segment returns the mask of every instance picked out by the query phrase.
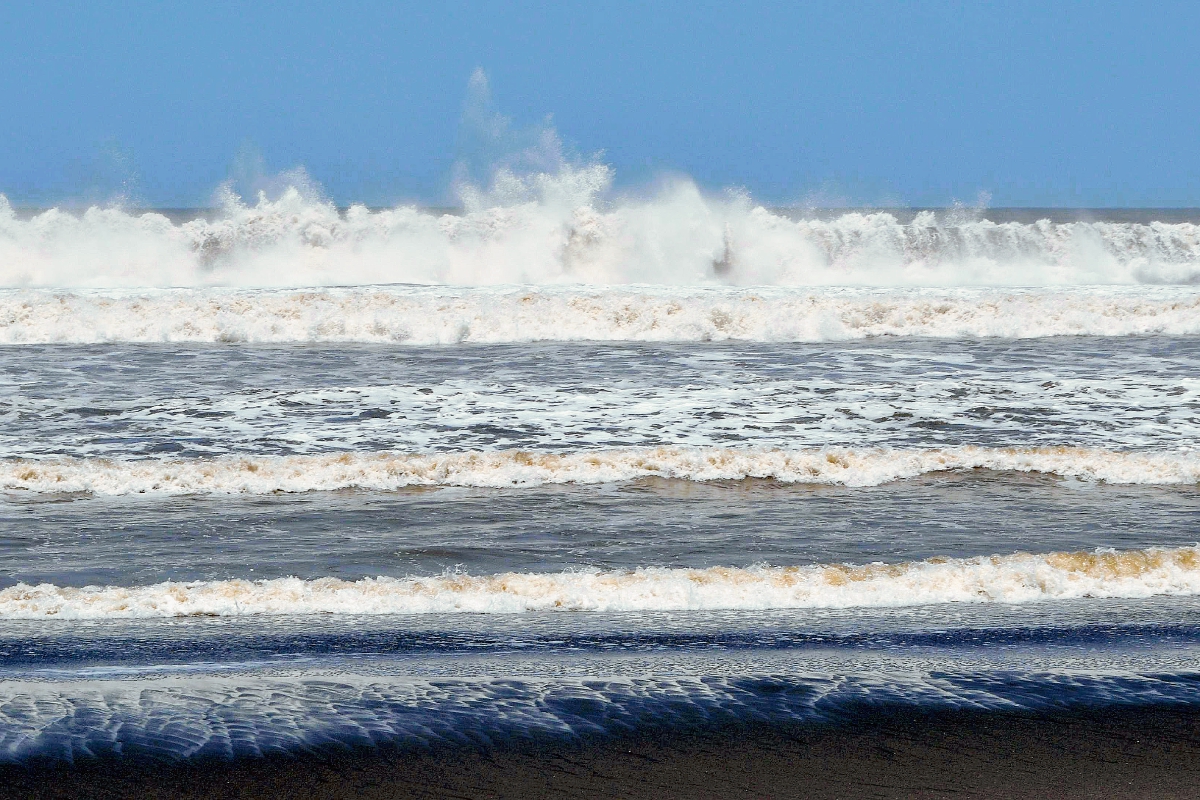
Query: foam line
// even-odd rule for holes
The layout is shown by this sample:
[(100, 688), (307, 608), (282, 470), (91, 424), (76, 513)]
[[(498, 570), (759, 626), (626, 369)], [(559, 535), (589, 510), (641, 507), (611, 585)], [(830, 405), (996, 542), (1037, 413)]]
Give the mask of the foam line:
[(1070, 335), (1117, 336), (1148, 334), (1200, 335), (1200, 289), (1185, 287), (1135, 287), (1035, 289), (667, 288), (637, 287), (461, 288), (379, 287), (297, 290), (186, 289), (165, 290), (0, 290), (0, 344), (128, 342), (350, 342), (423, 345), (549, 341), (701, 341), (822, 342), (888, 336), (1025, 338)]
[(297, 578), (180, 582), (131, 587), (104, 586), (72, 587), (20, 584), (0, 591), (0, 619), (85, 619), (300, 614), (414, 614), (462, 612), (507, 614), (542, 611), (586, 611), (609, 612), (920, 606), (955, 602), (1015, 604), (1081, 598), (1140, 598), (1158, 595), (1193, 595), (1200, 592), (1200, 549), (1193, 546), (1122, 551), (1066, 552), (963, 558), (938, 557), (923, 561), (894, 564), (730, 567), (699, 569), (644, 568), (626, 571), (580, 571), (553, 573), (511, 573), (483, 576), (455, 573), (429, 577), (301, 580)]
[(0, 490), (42, 493), (90, 493), (98, 495), (159, 494), (257, 494), (358, 489), (384, 491), (413, 487), (460, 486), (488, 488), (526, 487), (549, 484), (618, 482), (650, 477), (697, 481), (737, 481), (751, 478), (776, 480), (785, 483), (872, 486), (934, 472), (977, 469), (1041, 473), (1121, 484), (1194, 484), (1200, 481), (1200, 455), (1193, 453), (1124, 452), (1071, 447), (989, 448), (968, 446), (932, 449), (817, 449), (805, 450), (659, 447), (549, 453), (522, 451), (482, 451), (435, 454), (369, 453), (275, 457), (230, 457), (207, 460), (14, 459), (0, 462)]

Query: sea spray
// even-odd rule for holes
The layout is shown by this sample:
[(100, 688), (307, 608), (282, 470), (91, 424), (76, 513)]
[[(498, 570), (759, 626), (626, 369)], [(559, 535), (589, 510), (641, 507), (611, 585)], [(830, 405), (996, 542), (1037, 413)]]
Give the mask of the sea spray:
[(563, 166), (557, 172), (517, 175), (500, 171), (490, 193), (476, 193), (463, 213), (449, 214), (408, 206), (373, 211), (360, 205), (343, 210), (296, 186), (249, 206), (227, 192), (216, 214), (178, 223), (159, 213), (95, 207), (77, 215), (54, 209), (24, 219), (0, 196), (0, 287), (319, 287), (405, 283), (471, 286), (515, 284), (813, 286), (1073, 286), (1103, 284), (1193, 284), (1200, 280), (1200, 225), (1192, 222), (996, 222), (955, 213), (920, 212), (907, 222), (888, 212), (856, 211), (828, 220), (793, 216), (751, 203), (746, 197), (708, 197), (689, 181), (674, 181), (649, 198), (602, 201), (611, 173), (605, 165)]

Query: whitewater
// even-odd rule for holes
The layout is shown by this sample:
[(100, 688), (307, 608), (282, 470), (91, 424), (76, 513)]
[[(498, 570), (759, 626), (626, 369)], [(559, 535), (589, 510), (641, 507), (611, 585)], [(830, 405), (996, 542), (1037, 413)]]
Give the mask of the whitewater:
[(169, 760), (532, 738), (623, 735), (678, 718), (792, 725), (865, 707), (1034, 709), (1175, 701), (1194, 704), (1200, 592), (1200, 214), (1143, 211), (1018, 214), (981, 208), (832, 210), (770, 207), (736, 191), (716, 195), (678, 178), (641, 192), (618, 189), (607, 165), (566, 160), (557, 149), (544, 170), (497, 166), (487, 186), (458, 185), (456, 208), (337, 206), (300, 173), (249, 200), (222, 186), (210, 208), (176, 211), (121, 207), (21, 209), (0, 198), (0, 762), (154, 755)]
[(1043, 474), (1120, 484), (1164, 485), (1200, 483), (1200, 453), (1129, 453), (1079, 448), (987, 448), (969, 447), (901, 450), (755, 450), (720, 448), (652, 448), (563, 454), (503, 451), (425, 455), (394, 454), (306, 456), (204, 460), (149, 460), (118, 462), (103, 460), (19, 460), (0, 462), (0, 490), (58, 494), (259, 494), (340, 490), (393, 491), (409, 487), (526, 487), (562, 483), (590, 484), (661, 478), (689, 481), (737, 481), (763, 479), (796, 484), (871, 486), (930, 473), (971, 470)]
[(1051, 336), (1197, 335), (1200, 331), (1200, 290), (1192, 287), (1079, 287), (1043, 289), (918, 289), (661, 287), (556, 287), (432, 288), (373, 286), (348, 289), (266, 290), (225, 289), (95, 290), (0, 290), (0, 344), (137, 342), (252, 343), (333, 342), (418, 345), (488, 344), (551, 341), (691, 341), (820, 342), (888, 336), (1033, 338)]
[(965, 602), (1023, 603), (1078, 598), (1128, 598), (1200, 594), (1200, 551), (1194, 547), (1121, 552), (1026, 554), (967, 559), (939, 558), (919, 563), (694, 569), (645, 568), (626, 572), (585, 571), (542, 574), (512, 573), (490, 576), (459, 574), (398, 579), (379, 577), (350, 582), (329, 578), (305, 581), (294, 578), (158, 584), (140, 587), (66, 587), (20, 584), (0, 591), (0, 619), (97, 619), (274, 614), (352, 614), (511, 613), (543, 611), (619, 611), (758, 610), (804, 608), (888, 607)]
[(390, 284), (477, 286), (495, 285), (824, 286), (1043, 286), (1193, 284), (1200, 280), (1200, 225), (1194, 222), (991, 222), (973, 210), (924, 211), (903, 222), (889, 212), (854, 211), (829, 219), (768, 209), (743, 195), (708, 197), (689, 181), (675, 181), (646, 197), (618, 197), (611, 192), (612, 171), (604, 165), (573, 166), (563, 162), (555, 172), (521, 176), (499, 169), (486, 192), (468, 187), (459, 191), (464, 204), (460, 213), (441, 213), (412, 206), (375, 210), (360, 205), (341, 210), (310, 188), (290, 186), (271, 199), (264, 193), (250, 205), (226, 188), (213, 212), (178, 223), (160, 213), (93, 207), (80, 214), (54, 209), (22, 216), (0, 197), (0, 287), (305, 287)]
[(460, 187), (463, 207), (451, 213), (408, 206), (385, 209), (335, 206), (307, 183), (247, 203), (225, 187), (214, 209), (169, 216), (114, 207), (18, 212), (0, 195), (0, 343), (197, 342), (352, 342), (410, 346), (549, 341), (699, 341), (814, 342), (885, 336), (993, 337), (1196, 335), (1200, 329), (1200, 223), (1146, 221), (990, 221), (985, 210), (960, 208), (903, 215), (886, 211), (853, 211), (831, 215), (810, 211), (769, 209), (742, 195), (708, 196), (688, 181), (675, 181), (642, 198), (614, 194), (611, 171), (602, 164), (573, 166), (564, 162), (552, 173), (518, 175), (499, 169), (487, 190)]

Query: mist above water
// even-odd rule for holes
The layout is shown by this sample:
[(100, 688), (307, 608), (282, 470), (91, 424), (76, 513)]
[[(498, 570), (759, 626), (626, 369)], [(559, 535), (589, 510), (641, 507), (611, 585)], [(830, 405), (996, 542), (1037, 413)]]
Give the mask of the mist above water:
[(611, 196), (612, 171), (602, 163), (579, 167), (563, 164), (557, 171), (521, 175), (501, 168), (486, 189), (465, 188), (463, 214), (437, 213), (411, 205), (376, 211), (357, 205), (343, 211), (303, 187), (289, 186), (273, 199), (262, 193), (253, 204), (225, 191), (217, 215), (176, 224), (163, 214), (94, 207), (77, 216), (54, 208), (22, 220), (0, 196), (0, 287), (16, 287), (326, 286), (406, 283), (474, 286), (504, 284), (816, 286), (1015, 286), (1113, 284), (1191, 284), (1200, 281), (1200, 226), (1193, 223), (1073, 222), (997, 223), (953, 213), (921, 212), (905, 223), (889, 212), (852, 211), (831, 219), (793, 219), (740, 196), (707, 197), (692, 182), (678, 179), (648, 198), (624, 199)]
[(700, 286), (1069, 286), (1095, 284), (1188, 284), (1200, 281), (1200, 225), (1187, 221), (990, 221), (976, 208), (910, 213), (864, 210), (796, 217), (767, 208), (742, 192), (706, 193), (685, 176), (672, 179), (641, 195), (623, 195), (613, 190), (614, 171), (598, 157), (583, 158), (570, 154), (549, 122), (521, 130), (493, 109), (485, 75), (477, 70), (469, 85), (453, 183), (460, 214), (407, 205), (387, 209), (337, 208), (302, 168), (264, 178), (260, 161), (239, 156), (237, 174), (215, 192), (213, 211), (184, 221), (159, 213), (96, 206), (76, 215), (57, 208), (21, 216), (0, 194), (0, 287), (309, 287), (407, 283), (439, 285), (553, 284)]

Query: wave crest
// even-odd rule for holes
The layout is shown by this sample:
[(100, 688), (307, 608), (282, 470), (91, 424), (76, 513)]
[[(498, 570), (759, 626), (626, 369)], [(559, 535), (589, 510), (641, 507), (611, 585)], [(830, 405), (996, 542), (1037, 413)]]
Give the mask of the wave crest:
[(934, 472), (976, 469), (1041, 473), (1121, 484), (1192, 484), (1200, 482), (1200, 456), (1192, 453), (1141, 453), (1067, 447), (1031, 448), (986, 448), (966, 446), (934, 449), (822, 449), (804, 450), (658, 447), (555, 453), (516, 451), (484, 451), (438, 454), (371, 453), (274, 457), (233, 457), (204, 460), (17, 459), (0, 462), (0, 490), (46, 493), (91, 493), (100, 495), (157, 494), (257, 494), (355, 489), (386, 491), (412, 487), (454, 486), (499, 488), (571, 483), (594, 484), (654, 477), (694, 481), (736, 481), (751, 478), (802, 484), (872, 486)]
[(295, 186), (249, 206), (230, 194), (216, 216), (176, 223), (164, 215), (94, 207), (77, 216), (54, 208), (23, 220), (0, 195), (0, 287), (312, 286), (417, 283), (471, 285), (520, 284), (799, 285), (945, 286), (1129, 284), (1186, 284), (1200, 282), (1200, 225), (1193, 223), (1075, 222), (997, 223), (956, 212), (920, 212), (908, 223), (887, 212), (851, 212), (832, 220), (796, 219), (741, 199), (706, 198), (690, 181), (676, 182), (649, 199), (602, 203), (595, 198), (612, 177), (606, 166), (594, 165), (528, 177), (506, 204), (482, 195), (461, 214), (436, 213), (413, 206), (376, 210), (356, 205), (344, 211)]
[(385, 577), (348, 581), (331, 578), (171, 582), (139, 587), (68, 587), (20, 584), (0, 591), (0, 619), (68, 619), (335, 613), (355, 614), (516, 613), (535, 611), (659, 611), (918, 606), (954, 602), (1022, 603), (1080, 598), (1139, 598), (1157, 595), (1192, 595), (1200, 593), (1200, 547), (1122, 551), (1066, 552), (963, 558), (940, 558), (897, 564), (832, 564), (808, 566), (688, 569), (647, 568), (625, 571), (588, 571), (553, 573), (510, 573), (487, 576), (460, 574), (397, 579)]

